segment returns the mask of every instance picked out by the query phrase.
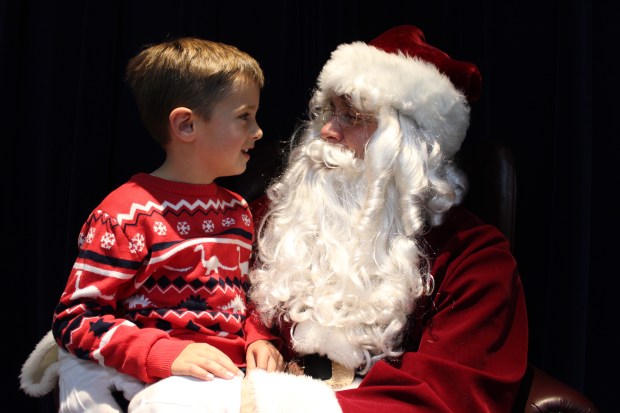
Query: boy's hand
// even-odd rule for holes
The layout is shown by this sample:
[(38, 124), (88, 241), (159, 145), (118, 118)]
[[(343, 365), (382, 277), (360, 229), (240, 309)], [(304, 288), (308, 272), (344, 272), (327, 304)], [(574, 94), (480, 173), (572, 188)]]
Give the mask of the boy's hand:
[(257, 340), (249, 345), (247, 351), (246, 355), (247, 369), (250, 370), (255, 368), (259, 368), (268, 371), (282, 371), (285, 365), (283, 357), (273, 344), (266, 340)]
[(182, 375), (191, 376), (208, 381), (212, 380), (215, 376), (226, 379), (230, 379), (236, 376), (243, 377), (243, 373), (232, 361), (228, 356), (218, 349), (205, 343), (191, 343), (176, 357), (171, 366), (171, 371), (172, 375)]

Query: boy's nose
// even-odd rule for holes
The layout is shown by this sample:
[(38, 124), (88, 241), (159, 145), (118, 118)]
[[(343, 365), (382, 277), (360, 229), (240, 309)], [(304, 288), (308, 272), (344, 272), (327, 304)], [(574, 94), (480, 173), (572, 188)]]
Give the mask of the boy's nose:
[(263, 132), (261, 128), (259, 126), (257, 133), (253, 136), (252, 140), (256, 141), (257, 140), (261, 139), (263, 136)]

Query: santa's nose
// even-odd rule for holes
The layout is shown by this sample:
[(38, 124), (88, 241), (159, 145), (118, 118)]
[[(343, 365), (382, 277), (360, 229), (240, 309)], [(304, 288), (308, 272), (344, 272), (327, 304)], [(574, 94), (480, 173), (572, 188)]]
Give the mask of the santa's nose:
[(337, 143), (341, 142), (343, 138), (342, 130), (337, 122), (335, 117), (330, 117), (327, 121), (323, 126), (321, 130), (321, 138), (325, 140), (330, 143)]

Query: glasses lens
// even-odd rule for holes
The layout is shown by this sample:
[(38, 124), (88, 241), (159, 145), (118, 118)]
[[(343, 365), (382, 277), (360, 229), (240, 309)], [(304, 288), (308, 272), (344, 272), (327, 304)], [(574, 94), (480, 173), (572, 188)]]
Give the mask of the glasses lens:
[(346, 127), (348, 128), (352, 127), (356, 125), (358, 121), (358, 113), (352, 109), (344, 109), (340, 111), (339, 110), (337, 118), (339, 123), (342, 127)]
[(335, 112), (333, 108), (328, 107), (319, 109), (317, 111), (313, 111), (313, 119), (320, 117), (323, 124), (325, 124), (330, 121), (331, 118), (335, 116), (337, 122), (340, 126), (345, 128), (349, 128), (353, 127), (357, 125), (361, 119), (362, 115), (351, 108), (339, 110), (338, 112)]
[(333, 109), (329, 108), (323, 108), (322, 111), (322, 120), (323, 124), (325, 124), (334, 116), (334, 112)]

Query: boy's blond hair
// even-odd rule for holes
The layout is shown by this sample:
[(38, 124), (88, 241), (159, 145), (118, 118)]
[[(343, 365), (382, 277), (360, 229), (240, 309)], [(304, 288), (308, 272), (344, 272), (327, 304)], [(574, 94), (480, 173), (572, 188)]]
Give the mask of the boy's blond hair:
[(156, 141), (163, 146), (169, 141), (167, 125), (169, 113), (176, 107), (186, 107), (197, 112), (203, 119), (209, 119), (214, 106), (230, 89), (235, 79), (254, 83), (261, 89), (264, 85), (264, 75), (257, 61), (248, 54), (231, 45), (196, 38), (184, 37), (147, 47), (129, 61), (125, 78), (131, 89), (145, 127)]

